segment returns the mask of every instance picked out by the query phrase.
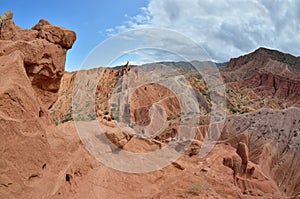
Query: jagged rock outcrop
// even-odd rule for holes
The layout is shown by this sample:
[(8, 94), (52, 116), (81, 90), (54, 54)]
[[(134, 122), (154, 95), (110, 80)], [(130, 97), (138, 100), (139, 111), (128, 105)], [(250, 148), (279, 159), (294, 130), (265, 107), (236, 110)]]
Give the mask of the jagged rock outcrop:
[(223, 165), (228, 167), (232, 169), (233, 173), (234, 184), (240, 188), (244, 195), (258, 196), (262, 196), (268, 193), (272, 193), (272, 197), (277, 198), (281, 198), (281, 194), (277, 186), (273, 180), (265, 175), (261, 169), (259, 165), (256, 165), (249, 161), (248, 154), (248, 148), (246, 144), (241, 141), (237, 146), (236, 154), (234, 154), (230, 157), (223, 157)]
[(76, 38), (76, 34), (72, 31), (59, 27), (53, 26), (45, 20), (42, 20), (30, 30), (21, 28), (14, 24), (13, 20), (9, 20), (0, 35), (0, 56), (5, 56), (15, 52), (19, 54), (28, 77), (36, 93), (39, 97), (46, 108), (50, 108), (57, 99), (61, 79), (64, 72), (66, 54), (67, 50), (71, 48)]
[(248, 162), (249, 161), (248, 148), (246, 144), (242, 142), (240, 142), (237, 147), (237, 154), (240, 156), (241, 160), (241, 172), (245, 173), (247, 168)]
[[(44, 26), (51, 30), (62, 30), (66, 38), (60, 37), (57, 41), (64, 40), (69, 45), (62, 46), (58, 43), (52, 43), (38, 36), (39, 30), (27, 30), (17, 27), (12, 21), (8, 21), (0, 35), (0, 145), (0, 198), (46, 198), (51, 196), (55, 190), (54, 182), (57, 180), (60, 166), (52, 161), (57, 158), (57, 154), (53, 152), (53, 148), (48, 139), (49, 134), (55, 133), (54, 125), (47, 109), (56, 99), (60, 81), (62, 75), (64, 70), (64, 62), (67, 48), (70, 48), (75, 39), (75, 33), (64, 29), (52, 26), (49, 24)], [(46, 33), (51, 37), (56, 37), (54, 34)]]
[(127, 62), (124, 66), (121, 66), (118, 73), (118, 76), (123, 76), (123, 75), (128, 73), (130, 71), (131, 67), (128, 61)]
[[(244, 181), (240, 186), (242, 186), (244, 190), (254, 185), (250, 183), (252, 178), (253, 180), (259, 175), (261, 179), (274, 181), (278, 187), (285, 196), (295, 196), (300, 193), (299, 184), (300, 172), (299, 168), (300, 160), (300, 119), (299, 121), (300, 112), (298, 108), (289, 108), (288, 110), (276, 111), (269, 109), (262, 109), (245, 115), (233, 116), (227, 119), (221, 138), (223, 140), (237, 148), (237, 152), (241, 159), (240, 182)], [(223, 164), (231, 168), (233, 164), (230, 158), (225, 158)], [(263, 184), (260, 189), (267, 185)], [(247, 179), (247, 183), (245, 184), (245, 179)], [(252, 182), (256, 183), (254, 180)]]

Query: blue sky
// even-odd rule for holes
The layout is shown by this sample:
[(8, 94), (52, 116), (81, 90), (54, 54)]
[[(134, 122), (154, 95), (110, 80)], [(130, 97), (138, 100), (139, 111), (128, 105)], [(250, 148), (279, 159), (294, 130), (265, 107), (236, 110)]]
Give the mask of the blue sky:
[[(32, 28), (42, 17), (54, 25), (61, 26), (73, 30), (77, 33), (77, 40), (72, 49), (68, 51), (66, 70), (78, 70), (92, 49), (110, 37), (134, 29), (153, 28), (160, 28), (175, 31), (196, 42), (206, 51), (213, 61), (224, 62), (234, 57), (251, 52), (260, 47), (275, 49), (298, 56), (300, 55), (300, 0), (292, 0), (272, 0), (190, 0), (126, 0), (100, 1), (92, 0), (84, 2), (77, 0), (70, 1), (62, 0), (43, 1), (1, 0), (0, 7), (0, 13), (10, 10), (14, 12), (14, 22), (22, 28)], [(154, 40), (155, 33), (145, 40), (161, 43), (165, 46), (159, 45), (165, 49), (176, 49), (177, 53), (182, 44), (176, 40), (167, 38), (169, 32), (167, 30), (165, 35), (158, 35), (158, 39)], [(161, 51), (156, 53), (152, 52), (140, 52), (132, 55), (137, 63), (142, 63), (142, 60), (162, 61), (164, 57)], [(109, 48), (119, 48), (116, 40)], [(119, 60), (124, 61), (129, 57), (125, 55)], [(106, 52), (100, 56), (105, 57)], [(186, 48), (182, 48), (185, 54)]]
[(77, 35), (77, 39), (72, 49), (68, 51), (66, 69), (69, 70), (79, 69), (79, 67), (84, 60), (88, 53), (100, 43), (109, 37), (109, 34), (105, 30), (121, 25), (123, 21), (127, 21), (126, 16), (132, 16), (136, 15), (140, 12), (140, 8), (146, 6), (148, 2), (147, 0), (115, 0), (111, 1), (107, 0), (104, 1), (94, 0), (85, 1), (79, 0), (68, 1), (62, 0), (40, 1), (30, 0), (23, 1), (21, 0), (1, 0), (0, 7), (0, 12), (3, 13), (9, 10), (13, 11), (14, 15), (13, 20), (19, 26), (23, 28), (30, 28), (36, 24), (40, 19), (44, 18), (54, 25), (61, 26), (75, 31)]

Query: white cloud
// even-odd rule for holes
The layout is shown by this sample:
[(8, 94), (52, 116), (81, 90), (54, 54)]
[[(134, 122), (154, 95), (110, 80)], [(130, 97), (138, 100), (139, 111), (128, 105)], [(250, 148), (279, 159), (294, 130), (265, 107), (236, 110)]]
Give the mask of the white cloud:
[[(230, 58), (246, 53), (250, 52), (261, 46), (273, 48), (299, 56), (300, 48), (300, 1), (296, 0), (265, 0), (261, 1), (257, 0), (221, 0), (217, 1), (209, 0), (190, 0), (186, 1), (178, 0), (151, 0), (146, 8), (142, 8), (139, 15), (128, 17), (128, 21), (124, 22), (121, 26), (115, 28), (115, 32), (122, 32), (130, 29), (148, 27), (157, 27), (168, 28), (184, 34), (199, 43), (210, 55), (215, 61), (226, 61)], [(173, 45), (166, 41), (166, 45)]]

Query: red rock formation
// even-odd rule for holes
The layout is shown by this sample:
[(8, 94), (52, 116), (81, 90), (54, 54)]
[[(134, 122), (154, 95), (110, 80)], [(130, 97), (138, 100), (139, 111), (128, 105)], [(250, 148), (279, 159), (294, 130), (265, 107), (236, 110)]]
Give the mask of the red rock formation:
[[(64, 29), (52, 26), (48, 24), (44, 27), (50, 30), (60, 30), (63, 32), (62, 37), (56, 38), (59, 43), (52, 43), (44, 39), (39, 36), (40, 31), (46, 31), (42, 28), (41, 30), (25, 30), (18, 27), (10, 20), (4, 28), (0, 36), (0, 126), (0, 144), (1, 148), (0, 153), (0, 198), (42, 198), (50, 194), (53, 190), (53, 180), (57, 179), (53, 173), (56, 169), (52, 170), (48, 169), (56, 158), (49, 143), (48, 137), (49, 133), (55, 132), (52, 122), (47, 109), (56, 99), (60, 81), (64, 68), (64, 62), (67, 48), (70, 48), (75, 39), (75, 33)], [(57, 36), (51, 33), (47, 33), (49, 38)]]
[[(299, 154), (300, 148), (299, 136), (300, 124), (298, 120), (300, 113), (297, 108), (289, 108), (291, 109), (280, 111), (276, 111), (268, 109), (262, 109), (246, 115), (234, 116), (228, 118), (225, 124), (224, 134), (221, 138), (233, 146), (237, 148), (237, 153), (241, 158), (241, 169), (239, 173), (240, 181), (245, 181), (239, 186), (243, 186), (245, 190), (251, 186), (251, 181), (255, 183), (255, 179), (258, 175), (262, 179), (272, 179), (284, 195), (289, 196), (295, 196), (300, 192), (299, 185), (300, 169), (299, 171), (300, 158)], [(232, 164), (230, 158), (225, 158), (222, 163), (231, 168)], [(267, 185), (264, 184), (259, 187)]]
[(283, 53), (278, 51), (265, 48), (260, 48), (249, 54), (236, 58), (232, 58), (229, 62), (226, 67), (228, 69), (237, 69), (249, 63), (253, 66), (256, 67), (261, 68), (265, 67), (267, 63), (271, 60), (278, 61), (274, 64), (283, 63), (288, 65), (290, 69), (293, 69), (299, 72), (300, 68), (300, 58), (292, 55)]
[(276, 97), (283, 100), (289, 104), (294, 105), (300, 106), (300, 80), (291, 79), (286, 77), (275, 75), (271, 73), (261, 73), (257, 72), (248, 79), (239, 82), (241, 88), (245, 88), (244, 87), (253, 89), (253, 91), (261, 96), (266, 97)]
[[(137, 124), (141, 126), (151, 126), (148, 128), (154, 129), (161, 128), (164, 124), (161, 122), (168, 122), (168, 127), (164, 127), (160, 135), (157, 136), (156, 139), (163, 141), (169, 138), (175, 137), (177, 135), (178, 123), (180, 119), (180, 115), (181, 109), (180, 104), (178, 99), (173, 92), (166, 88), (158, 84), (148, 84), (142, 86), (138, 88), (131, 94), (130, 99), (130, 107), (131, 119)], [(153, 116), (151, 118), (151, 108), (153, 112)], [(164, 110), (166, 115), (164, 119), (164, 117)]]
[(123, 75), (128, 73), (130, 71), (131, 67), (129, 63), (129, 61), (127, 61), (127, 63), (123, 66), (121, 66), (118, 72), (118, 76), (123, 76)]
[(0, 55), (3, 56), (8, 55), (14, 52), (18, 52), (20, 55), (23, 62), (23, 65), (35, 91), (46, 108), (50, 108), (57, 99), (57, 93), (60, 86), (60, 81), (64, 72), (64, 69), (67, 50), (71, 48), (76, 38), (75, 32), (59, 27), (53, 26), (45, 20), (41, 20), (38, 24), (33, 27), (32, 30), (22, 29), (15, 25), (13, 21), (9, 21), (0, 35)]
[(247, 168), (248, 162), (249, 161), (248, 148), (246, 144), (241, 142), (240, 142), (237, 147), (237, 153), (240, 157), (242, 161), (241, 164), (242, 162), (241, 168), (241, 172), (245, 173)]
[(287, 54), (282, 53), (278, 51), (261, 48), (254, 52), (240, 57), (231, 59), (227, 66), (221, 70), (227, 85), (228, 101), (231, 107), (231, 112), (248, 112), (254, 109), (265, 108), (284, 108), (287, 106), (296, 106), (300, 107), (300, 58)]

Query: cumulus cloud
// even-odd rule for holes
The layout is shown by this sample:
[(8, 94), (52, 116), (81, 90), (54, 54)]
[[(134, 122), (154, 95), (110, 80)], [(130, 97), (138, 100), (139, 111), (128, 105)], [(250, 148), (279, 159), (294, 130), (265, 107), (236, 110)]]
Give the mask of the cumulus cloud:
[[(296, 0), (232, 0), (221, 0), (217, 1), (207, 0), (191, 0), (187, 1), (177, 0), (150, 0), (148, 6), (141, 9), (141, 14), (134, 16), (129, 16), (127, 21), (123, 24), (115, 28), (115, 33), (125, 31), (129, 29), (149, 27), (153, 27), (168, 28), (182, 33), (195, 41), (206, 50), (213, 60), (221, 62), (228, 61), (231, 57), (235, 57), (252, 51), (261, 46), (277, 49), (286, 52), (299, 56), (300, 48), (300, 1)], [(173, 45), (171, 41), (164, 44), (167, 45)]]

